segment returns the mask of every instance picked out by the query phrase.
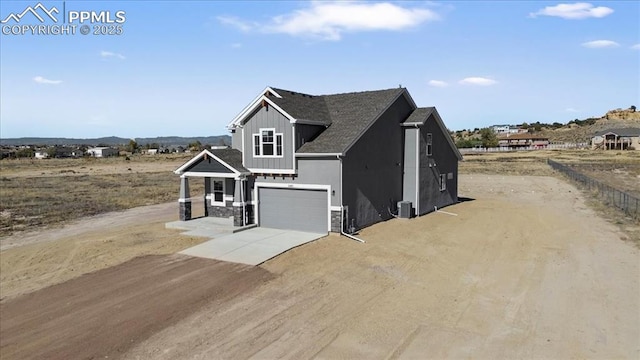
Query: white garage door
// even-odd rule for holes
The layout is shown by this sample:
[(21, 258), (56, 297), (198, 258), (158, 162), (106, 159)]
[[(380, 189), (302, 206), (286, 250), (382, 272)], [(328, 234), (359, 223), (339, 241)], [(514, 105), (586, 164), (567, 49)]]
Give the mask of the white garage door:
[(281, 229), (285, 229), (321, 233), (327, 233), (328, 221), (328, 214), (327, 191), (323, 190), (291, 189), (275, 188), (259, 188), (258, 192), (259, 208), (259, 220), (260, 226)]

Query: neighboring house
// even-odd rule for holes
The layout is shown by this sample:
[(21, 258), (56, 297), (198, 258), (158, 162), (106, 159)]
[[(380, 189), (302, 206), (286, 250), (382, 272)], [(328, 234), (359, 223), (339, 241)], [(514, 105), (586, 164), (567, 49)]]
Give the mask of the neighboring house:
[(37, 159), (44, 159), (49, 158), (49, 154), (47, 150), (39, 150), (34, 153), (34, 157)]
[(405, 88), (316, 96), (267, 87), (227, 125), (232, 135), (232, 148), (204, 150), (174, 172), (181, 175), (180, 204), (180, 219), (191, 219), (190, 178), (204, 178), (206, 216), (233, 217), (236, 226), (256, 223), (260, 226), (322, 233), (353, 231), (396, 216), (400, 206), (419, 216), (458, 201), (458, 162), (462, 158), (435, 108), (418, 108)]
[(543, 149), (548, 147), (549, 143), (549, 139), (543, 136), (527, 133), (519, 133), (521, 134), (505, 135), (498, 137), (498, 146), (503, 149), (515, 150), (530, 149)]
[(152, 148), (148, 149), (144, 149), (140, 152), (144, 155), (157, 155), (159, 152), (160, 151), (156, 148)]
[(527, 131), (516, 126), (508, 125), (495, 125), (490, 128), (495, 132), (493, 133), (495, 133), (499, 135), (502, 134), (515, 134), (525, 132)]
[(87, 149), (86, 153), (91, 156), (96, 157), (103, 157), (118, 156), (119, 154), (119, 150), (114, 148), (108, 147), (95, 147)]
[(615, 150), (640, 150), (640, 128), (621, 128), (619, 129), (610, 129), (599, 132), (593, 136), (591, 141), (592, 149)]

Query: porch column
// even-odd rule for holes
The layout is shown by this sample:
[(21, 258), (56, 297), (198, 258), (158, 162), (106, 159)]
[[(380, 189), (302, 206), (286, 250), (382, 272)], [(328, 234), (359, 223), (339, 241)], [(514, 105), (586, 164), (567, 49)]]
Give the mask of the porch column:
[(234, 226), (245, 226), (244, 202), (245, 202), (243, 186), (244, 186), (243, 180), (238, 178), (239, 179), (235, 179), (234, 194), (233, 216), (234, 218)]
[(188, 178), (183, 176), (181, 176), (179, 204), (179, 217), (181, 221), (186, 221), (191, 219), (191, 203)]

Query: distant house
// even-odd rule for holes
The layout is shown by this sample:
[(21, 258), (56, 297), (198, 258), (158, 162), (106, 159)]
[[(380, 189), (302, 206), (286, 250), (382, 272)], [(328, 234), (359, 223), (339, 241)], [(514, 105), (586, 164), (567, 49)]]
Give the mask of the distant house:
[(151, 148), (149, 149), (145, 149), (141, 151), (142, 154), (147, 155), (155, 155), (159, 153), (159, 150), (156, 148)]
[(425, 214), (458, 201), (458, 161), (462, 158), (435, 107), (417, 107), (406, 88), (401, 88), (317, 96), (267, 87), (227, 126), (232, 135), (232, 148), (204, 150), (175, 171), (181, 178), (179, 206), (181, 220), (191, 219), (191, 199), (189, 193), (189, 179), (204, 178), (205, 196), (205, 212), (207, 216), (233, 218), (236, 226), (255, 224), (265, 227), (321, 233), (353, 231), (396, 216), (407, 217)]
[(86, 153), (91, 156), (94, 157), (99, 157), (97, 158), (103, 157), (118, 156), (119, 154), (119, 150), (114, 148), (108, 147), (95, 147), (87, 149)]
[(510, 150), (539, 149), (543, 149), (548, 147), (549, 143), (549, 139), (543, 136), (527, 133), (521, 133), (517, 134), (511, 134), (503, 135), (498, 137), (498, 143), (500, 148)]
[(49, 154), (47, 150), (38, 150), (34, 153), (34, 157), (37, 159), (44, 159), (49, 158)]
[(619, 128), (617, 129), (610, 129), (599, 132), (593, 136), (591, 141), (592, 149), (613, 150), (640, 150), (640, 128)]
[(508, 125), (494, 125), (490, 128), (494, 131), (493, 132), (499, 135), (504, 134), (515, 134), (524, 132), (527, 131), (516, 126)]

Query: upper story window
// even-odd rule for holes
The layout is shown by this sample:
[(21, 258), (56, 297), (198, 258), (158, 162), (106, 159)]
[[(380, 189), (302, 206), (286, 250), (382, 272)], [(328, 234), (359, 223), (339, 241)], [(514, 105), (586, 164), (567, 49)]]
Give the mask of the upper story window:
[(426, 140), (426, 144), (427, 156), (432, 156), (432, 135), (433, 134), (429, 133), (428, 132)]
[(275, 129), (260, 129), (259, 134), (253, 134), (253, 155), (256, 157), (283, 157), (283, 133), (275, 133)]

